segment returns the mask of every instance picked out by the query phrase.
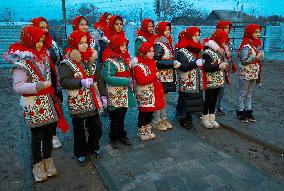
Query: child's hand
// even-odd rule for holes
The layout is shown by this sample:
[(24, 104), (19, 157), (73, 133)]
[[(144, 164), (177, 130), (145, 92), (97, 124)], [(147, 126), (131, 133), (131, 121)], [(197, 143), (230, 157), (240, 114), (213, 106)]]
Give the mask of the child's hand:
[(52, 85), (50, 81), (41, 81), (36, 83), (36, 87), (37, 91), (40, 91), (49, 87)]
[(264, 53), (265, 52), (261, 51), (256, 55), (258, 56), (256, 56), (258, 60), (260, 60), (264, 57)]
[(87, 79), (82, 79), (81, 82), (82, 86), (88, 89), (90, 88), (90, 87), (93, 83), (93, 78), (85, 78)]
[(97, 51), (95, 50), (93, 50), (93, 53), (90, 58), (90, 62), (93, 63), (95, 62), (98, 56)]
[(79, 51), (75, 49), (74, 49), (70, 52), (70, 56), (71, 60), (75, 60), (77, 62), (81, 62), (81, 55)]
[(107, 97), (105, 96), (101, 96), (100, 98), (101, 100), (103, 109), (105, 109), (107, 106)]
[(221, 62), (223, 63), (219, 64), (219, 69), (222, 70), (226, 69), (227, 65), (227, 63), (225, 62)]
[(174, 63), (174, 68), (179, 68), (181, 64), (179, 61), (175, 60)]
[(205, 61), (203, 59), (200, 59), (196, 60), (196, 62), (197, 66), (201, 67), (201, 65), (202, 67)]

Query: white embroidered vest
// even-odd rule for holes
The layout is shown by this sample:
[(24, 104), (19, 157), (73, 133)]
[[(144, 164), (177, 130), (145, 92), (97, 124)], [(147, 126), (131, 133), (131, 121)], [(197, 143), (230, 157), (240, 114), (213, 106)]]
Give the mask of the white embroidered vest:
[[(178, 71), (178, 91), (180, 92), (193, 93), (197, 93), (201, 90), (203, 89), (203, 76), (202, 71), (200, 68), (196, 68), (189, 71), (185, 72)], [(195, 56), (185, 48), (183, 48), (178, 51), (184, 54), (190, 62), (196, 60)]]
[[(175, 73), (173, 68), (169, 69), (159, 69), (158, 71), (160, 74), (160, 81), (163, 82), (174, 82), (174, 77)], [(163, 43), (159, 42), (156, 43), (160, 45), (160, 47), (161, 45), (164, 51), (164, 54), (162, 58), (163, 59), (165, 60), (174, 59), (174, 56), (167, 46)]]
[[(135, 87), (136, 89), (136, 98), (138, 103), (138, 107), (155, 107), (155, 102), (154, 87), (153, 83), (152, 83), (145, 85), (138, 85), (137, 82)], [(139, 63), (134, 67), (138, 67), (141, 68), (145, 76), (149, 76), (151, 73), (151, 72), (148, 66), (147, 66), (143, 64)]]
[[(83, 87), (79, 89), (67, 89), (67, 101), (70, 115), (71, 114), (77, 114), (84, 113), (89, 111), (93, 111), (97, 109), (95, 103), (94, 99), (90, 90), (84, 87)], [(63, 60), (61, 64), (65, 63), (73, 71), (74, 77), (75, 78), (79, 79), (83, 79), (83, 75), (78, 68), (75, 63), (68, 59), (64, 60)], [(102, 108), (102, 104), (100, 98), (100, 96), (96, 82), (94, 82), (94, 88), (96, 96), (96, 100), (99, 104), (100, 108)], [(90, 67), (89, 76), (95, 76), (96, 67), (94, 64)]]
[[(108, 106), (115, 107), (128, 107), (128, 87), (126, 86), (114, 86), (107, 84), (106, 87), (107, 87), (108, 97)], [(114, 60), (109, 58), (106, 62), (109, 61), (116, 67), (118, 73), (119, 72), (124, 72), (126, 71), (126, 67), (125, 63)]]
[[(242, 65), (240, 64), (241, 67), (240, 68), (239, 74), (241, 79), (248, 80), (254, 80), (259, 78), (260, 68), (259, 64), (255, 63), (255, 64)], [(252, 46), (248, 44), (243, 47), (248, 47), (251, 51), (253, 56), (257, 57), (257, 54), (255, 50)]]
[[(222, 70), (218, 70), (220, 71), (212, 72), (208, 72), (206, 73), (207, 81), (206, 85), (208, 89), (217, 88), (223, 86), (224, 84), (225, 79), (224, 78), (224, 71)], [(207, 53), (213, 60), (214, 61), (210, 64), (219, 64), (223, 61), (221, 57), (213, 50), (208, 48), (204, 52), (205, 55)]]
[[(26, 122), (28, 126), (32, 128), (34, 127), (38, 127), (55, 122), (58, 120), (58, 116), (56, 110), (54, 106), (53, 101), (50, 95), (42, 95), (38, 96), (21, 96), (20, 103), (24, 116)], [(40, 81), (38, 77), (26, 61), (22, 60), (14, 63), (15, 68), (16, 67), (22, 69), (27, 73), (28, 77), (28, 83), (33, 83), (38, 82)], [(46, 69), (45, 74), (42, 74), (39, 68), (33, 63), (40, 73), (45, 79), (45, 81), (50, 81), (51, 79), (50, 68), (49, 61), (45, 60)]]

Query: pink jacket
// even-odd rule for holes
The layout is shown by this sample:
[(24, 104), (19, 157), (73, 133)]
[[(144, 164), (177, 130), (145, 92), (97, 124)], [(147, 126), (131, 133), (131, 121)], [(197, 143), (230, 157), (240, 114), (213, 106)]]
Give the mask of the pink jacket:
[(36, 82), (32, 83), (27, 83), (28, 79), (26, 72), (21, 69), (15, 68), (13, 71), (12, 77), (13, 79), (13, 89), (16, 93), (23, 94), (36, 94), (37, 92), (36, 86)]

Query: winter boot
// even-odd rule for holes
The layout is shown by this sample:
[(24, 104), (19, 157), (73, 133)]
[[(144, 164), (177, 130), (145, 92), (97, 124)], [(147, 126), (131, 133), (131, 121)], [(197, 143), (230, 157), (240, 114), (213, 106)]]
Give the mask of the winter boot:
[(163, 121), (159, 121), (154, 123), (154, 128), (155, 128), (160, 131), (166, 131), (167, 129), (167, 127), (161, 122)]
[(41, 182), (47, 180), (47, 174), (45, 170), (44, 165), (42, 161), (39, 162), (33, 165), (33, 172), (32, 170), (35, 180), (35, 182)]
[(49, 159), (44, 159), (43, 162), (45, 171), (48, 177), (54, 176), (57, 175), (57, 171), (54, 165), (52, 158), (47, 158)]
[(256, 118), (252, 115), (253, 111), (251, 110), (244, 110), (244, 113), (247, 117), (250, 122), (256, 122)]
[(215, 114), (209, 114), (209, 120), (211, 124), (212, 124), (214, 128), (219, 128), (220, 126), (215, 120)]
[(172, 129), (173, 127), (171, 123), (166, 119), (165, 119), (163, 121), (162, 119), (162, 123), (168, 128), (166, 129)]
[(239, 120), (245, 123), (248, 123), (249, 121), (247, 115), (243, 112), (245, 111), (240, 111), (236, 110), (237, 116)]
[(214, 128), (212, 124), (210, 123), (209, 118), (209, 114), (205, 115), (202, 115), (201, 120), (201, 125), (208, 129), (213, 129)]

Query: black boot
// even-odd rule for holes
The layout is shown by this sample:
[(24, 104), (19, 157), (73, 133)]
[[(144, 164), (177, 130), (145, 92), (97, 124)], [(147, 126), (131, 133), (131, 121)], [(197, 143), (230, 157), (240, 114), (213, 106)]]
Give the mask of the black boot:
[(247, 116), (244, 112), (245, 111), (240, 111), (236, 110), (237, 116), (239, 120), (245, 123), (248, 123), (249, 121), (249, 120)]
[(256, 122), (256, 118), (252, 115), (253, 111), (251, 110), (244, 110), (244, 113), (247, 117), (250, 122)]
[(129, 146), (131, 145), (131, 143), (128, 137), (120, 137), (118, 141), (124, 145)]

